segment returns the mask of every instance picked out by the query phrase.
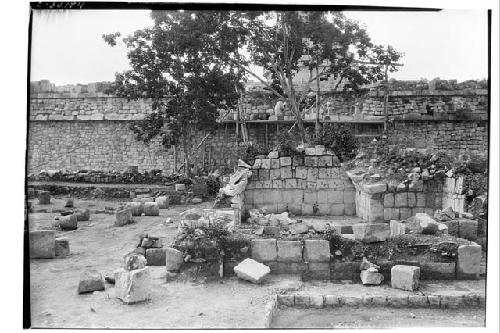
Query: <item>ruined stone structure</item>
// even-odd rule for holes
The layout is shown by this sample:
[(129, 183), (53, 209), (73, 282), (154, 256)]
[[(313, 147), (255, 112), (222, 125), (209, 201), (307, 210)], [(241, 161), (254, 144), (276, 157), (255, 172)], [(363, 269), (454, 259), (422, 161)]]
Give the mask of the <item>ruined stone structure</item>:
[[(28, 157), (28, 172), (38, 172), (44, 169), (61, 169), (71, 171), (86, 169), (110, 171), (121, 171), (132, 165), (138, 166), (139, 171), (158, 169), (168, 173), (179, 167), (182, 162), (181, 150), (164, 149), (157, 140), (147, 146), (137, 141), (129, 127), (132, 122), (151, 112), (151, 101), (147, 99), (133, 101), (104, 94), (105, 84), (96, 84), (62, 87), (55, 87), (47, 81), (33, 82), (30, 94)], [(440, 81), (422, 84), (396, 81), (391, 83), (387, 112), (387, 128), (391, 137), (409, 147), (422, 147), (440, 149), (458, 153), (467, 152), (485, 154), (488, 143), (488, 91), (476, 81), (457, 84), (451, 81)], [(292, 113), (285, 109), (282, 115), (275, 116), (273, 110), (276, 99), (257, 85), (250, 86), (239, 114), (235, 111), (226, 116), (221, 122), (219, 127), (195, 153), (193, 160), (205, 167), (233, 166), (237, 159), (235, 152), (237, 145), (235, 138), (236, 123), (246, 122), (249, 139), (264, 146), (271, 147), (275, 144), (278, 130), (290, 127), (293, 123)], [(382, 132), (384, 120), (384, 92), (375, 87), (362, 94), (327, 92), (321, 94), (322, 102), (321, 117), (323, 121), (349, 123), (360, 138), (370, 139)], [(306, 125), (312, 126), (315, 118), (314, 107), (306, 106), (304, 117)], [(206, 134), (200, 133), (191, 145), (196, 146)]]

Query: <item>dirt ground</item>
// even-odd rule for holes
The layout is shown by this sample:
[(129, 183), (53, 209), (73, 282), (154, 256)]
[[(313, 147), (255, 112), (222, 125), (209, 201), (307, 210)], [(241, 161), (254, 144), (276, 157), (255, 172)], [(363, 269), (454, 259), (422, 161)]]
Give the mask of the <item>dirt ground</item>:
[(279, 310), (271, 326), (273, 328), (385, 328), (408, 327), (483, 327), (485, 324), (485, 314), (483, 309), (448, 309), (444, 310), (426, 309), (363, 308), (358, 310), (346, 307), (335, 309), (293, 309)]
[[(87, 222), (79, 222), (78, 230), (59, 233), (70, 239), (71, 254), (68, 258), (47, 260), (43, 259), (30, 260), (30, 286), (32, 327), (43, 328), (254, 328), (263, 327), (265, 303), (270, 299), (271, 295), (294, 288), (300, 282), (295, 276), (288, 279), (272, 278), (260, 287), (234, 278), (224, 279), (223, 283), (217, 282), (203, 283), (181, 282), (166, 282), (166, 272), (164, 267), (151, 267), (154, 288), (151, 301), (143, 304), (129, 305), (122, 305), (120, 301), (113, 297), (113, 285), (106, 283), (106, 290), (87, 295), (77, 295), (77, 289), (80, 273), (86, 269), (96, 269), (105, 274), (110, 274), (116, 269), (121, 267), (123, 256), (135, 248), (140, 233), (144, 232), (162, 237), (164, 244), (168, 244), (175, 236), (179, 213), (194, 206), (185, 206), (179, 205), (167, 210), (160, 210), (160, 217), (137, 217), (137, 223), (121, 227), (113, 227), (114, 215), (102, 214), (91, 214), (91, 220)], [(30, 230), (41, 229), (50, 225), (57, 213), (35, 213), (29, 215)], [(109, 202), (86, 200), (75, 200), (75, 207), (103, 210), (105, 206), (119, 206), (119, 201)], [(47, 208), (49, 212), (54, 208), (63, 208), (64, 199), (53, 199), (53, 204), (46, 206), (38, 206), (34, 200), (34, 208)], [(169, 217), (173, 217), (174, 223), (166, 226), (162, 224)], [(202, 203), (197, 207), (209, 207), (209, 203)]]

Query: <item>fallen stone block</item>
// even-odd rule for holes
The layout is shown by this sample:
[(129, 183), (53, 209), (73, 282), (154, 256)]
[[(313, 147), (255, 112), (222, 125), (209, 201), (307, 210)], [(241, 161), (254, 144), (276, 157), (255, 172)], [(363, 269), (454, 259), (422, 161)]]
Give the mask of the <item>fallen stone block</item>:
[(241, 262), (241, 263), (234, 267), (234, 271), (238, 278), (243, 279), (249, 281), (253, 283), (258, 283), (262, 282), (265, 277), (270, 274), (270, 269), (269, 267), (254, 260), (249, 258), (247, 258)]
[(446, 224), (437, 222), (433, 218), (428, 215), (424, 213), (417, 213), (414, 218), (417, 225), (420, 230), (419, 234), (420, 233), (425, 234), (439, 235), (448, 233), (448, 229)]
[(146, 265), (146, 260), (144, 256), (140, 254), (134, 253), (129, 253), (131, 254), (127, 254), (124, 258), (124, 269), (129, 271), (137, 269), (141, 269), (145, 267)]
[(469, 245), (462, 245), (458, 247), (457, 269), (456, 273), (458, 279), (478, 279), (480, 274), (481, 252), (481, 246), (474, 244)]
[(146, 255), (147, 265), (150, 266), (164, 266), (166, 262), (166, 253), (165, 249), (159, 248), (150, 248), (146, 250)]
[(60, 237), (62, 238), (56, 238), (55, 241), (55, 256), (58, 257), (65, 257), (69, 255), (70, 254), (70, 250), (69, 239), (64, 237)]
[(390, 224), (389, 222), (390, 228), (390, 237), (392, 238), (396, 236), (406, 234), (406, 224), (402, 222), (394, 220), (390, 220)]
[(302, 262), (302, 245), (300, 241), (277, 241), (277, 255), (278, 253), (277, 260), (280, 262)]
[(175, 191), (185, 191), (186, 189), (186, 188), (185, 184), (175, 184)]
[(149, 299), (151, 294), (151, 278), (149, 268), (145, 268), (128, 271), (121, 269), (114, 272), (115, 282), (115, 293), (116, 297), (126, 304), (132, 304), (145, 301)]
[(114, 226), (120, 227), (134, 222), (133, 218), (132, 217), (132, 210), (128, 208), (122, 210), (120, 210), (116, 212)]
[(413, 291), (418, 289), (419, 284), (420, 272), (420, 268), (416, 266), (396, 265), (391, 268), (391, 284), (392, 288), (400, 289), (404, 290)]
[(75, 214), (77, 218), (77, 221), (89, 221), (90, 219), (90, 210), (88, 209), (80, 209), (76, 211)]
[(386, 241), (390, 235), (390, 228), (389, 224), (385, 223), (359, 223), (352, 226), (355, 240), (358, 240), (367, 243)]
[(68, 198), (70, 199), (67, 199), (64, 207), (71, 208), (75, 207), (74, 206), (74, 199), (72, 198)]
[(133, 216), (140, 216), (143, 214), (144, 210), (144, 203), (142, 202), (130, 202), (129, 204), (128, 202), (125, 208), (127, 209), (131, 209), (132, 215)]
[(275, 261), (277, 258), (277, 250), (276, 239), (253, 239), (251, 242), (251, 255), (254, 260), (265, 262), (270, 261)]
[(308, 225), (304, 223), (296, 223), (291, 225), (290, 225), (289, 229), (292, 235), (301, 234), (307, 233), (309, 229)]
[(371, 268), (367, 270), (362, 270), (360, 274), (360, 278), (363, 285), (380, 285), (384, 280), (384, 276), (376, 271), (374, 268)]
[(55, 257), (55, 236), (56, 232), (53, 230), (39, 230), (35, 231), (29, 231), (29, 244), (30, 258), (38, 258), (49, 259)]
[(145, 202), (144, 205), (144, 214), (147, 216), (159, 216), (159, 207), (157, 202)]
[(38, 204), (43, 205), (47, 205), (51, 203), (51, 196), (49, 191), (40, 191), (38, 194)]
[(74, 214), (70, 214), (72, 215), (62, 216), (58, 217), (58, 220), (54, 221), (52, 225), (56, 228), (62, 230), (76, 230), (78, 226), (77, 221), (77, 216)]
[(87, 293), (95, 291), (100, 291), (105, 290), (104, 279), (101, 273), (96, 270), (86, 270), (80, 274), (80, 279), (78, 287), (78, 293), (80, 294)]
[(173, 248), (168, 247), (164, 249), (165, 251), (166, 262), (165, 260), (166, 268), (166, 270), (172, 272), (178, 272), (180, 269), (182, 265), (184, 260), (182, 252), (178, 250)]
[(304, 245), (304, 262), (330, 262), (330, 246), (329, 241), (325, 240), (305, 240)]
[(168, 209), (169, 207), (169, 197), (165, 196), (160, 196), (155, 199), (155, 200), (158, 204), (159, 209)]

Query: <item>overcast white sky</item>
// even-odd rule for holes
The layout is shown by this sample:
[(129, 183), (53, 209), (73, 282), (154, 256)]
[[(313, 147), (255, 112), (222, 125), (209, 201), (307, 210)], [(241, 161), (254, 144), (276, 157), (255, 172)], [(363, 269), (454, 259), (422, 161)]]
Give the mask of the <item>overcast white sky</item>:
[[(485, 10), (447, 10), (439, 12), (345, 12), (347, 16), (365, 24), (373, 41), (379, 44), (390, 44), (406, 54), (402, 60), (405, 66), (391, 76), (397, 79), (414, 79), (439, 77), (443, 79), (456, 79), (460, 81), (487, 77), (487, 14)], [(100, 38), (103, 33), (121, 32), (122, 36), (152, 24), (148, 10), (82, 10), (72, 11), (35, 12), (33, 18), (32, 50), (31, 59), (31, 80), (47, 79), (58, 85), (73, 83), (83, 83), (114, 80), (114, 73), (128, 69), (126, 50), (122, 45), (111, 48)]]

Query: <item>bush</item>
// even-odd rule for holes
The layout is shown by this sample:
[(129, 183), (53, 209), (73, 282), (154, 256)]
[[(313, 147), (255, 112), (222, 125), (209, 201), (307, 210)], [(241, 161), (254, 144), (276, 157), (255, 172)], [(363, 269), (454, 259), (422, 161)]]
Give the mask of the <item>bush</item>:
[(278, 132), (278, 143), (275, 149), (279, 152), (280, 156), (294, 156), (300, 153), (296, 150), (298, 143), (296, 139), (298, 137), (294, 131), (290, 133), (285, 129)]
[(251, 142), (247, 142), (245, 143), (240, 143), (237, 149), (236, 154), (238, 158), (248, 163), (254, 161), (257, 156), (262, 155), (266, 155), (270, 152), (267, 150), (261, 145)]
[(323, 145), (328, 149), (332, 150), (342, 163), (343, 162), (351, 159), (356, 156), (359, 146), (359, 142), (348, 125), (335, 123), (324, 123), (321, 128), (318, 136), (316, 136), (314, 128), (308, 128), (306, 135), (309, 143), (316, 145)]

